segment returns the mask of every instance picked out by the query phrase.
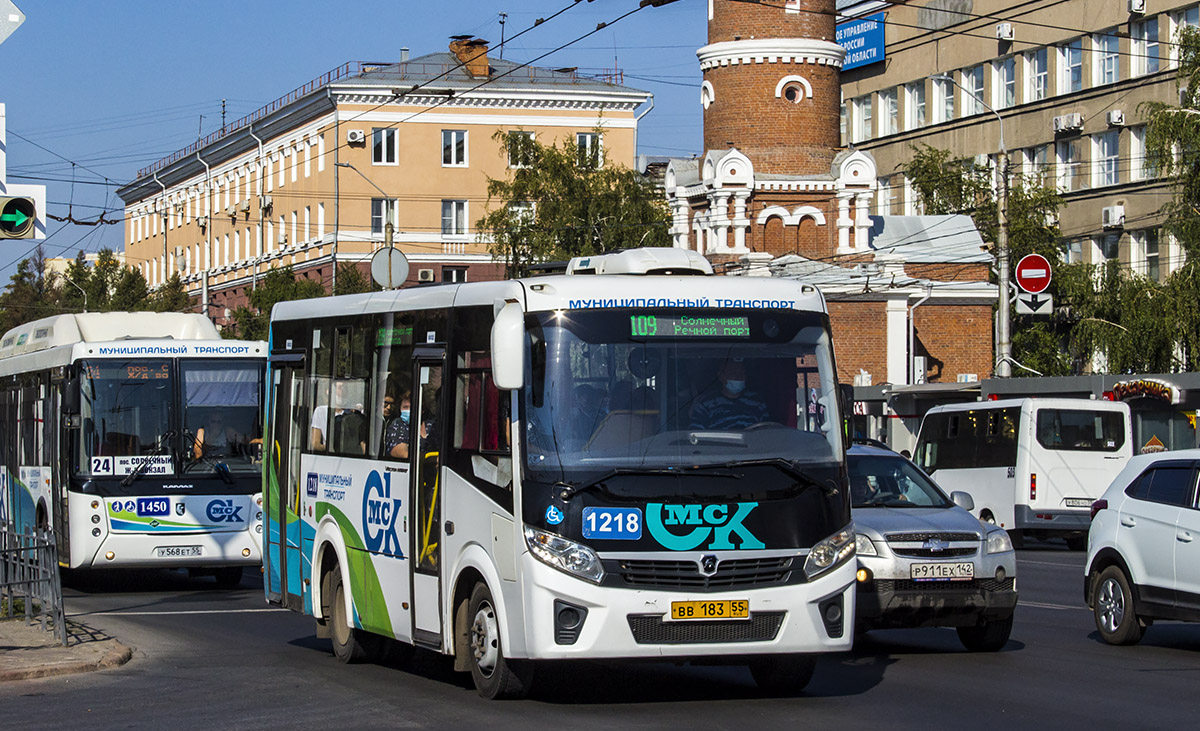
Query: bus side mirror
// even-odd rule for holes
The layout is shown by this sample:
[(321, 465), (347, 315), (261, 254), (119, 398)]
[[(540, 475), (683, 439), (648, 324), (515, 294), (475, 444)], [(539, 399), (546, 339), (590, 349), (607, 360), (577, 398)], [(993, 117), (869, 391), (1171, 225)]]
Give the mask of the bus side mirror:
[(848, 421), (853, 414), (854, 392), (853, 386), (849, 384), (838, 384), (838, 390), (840, 398), (839, 406), (844, 420)]
[(520, 388), (523, 384), (525, 347), (524, 338), (524, 313), (519, 303), (514, 301), (508, 301), (497, 314), (491, 332), (492, 368), (493, 383), (500, 390), (512, 390)]
[(76, 377), (67, 380), (64, 385), (64, 390), (62, 402), (62, 411), (64, 415), (69, 416), (78, 415), (80, 412), (80, 386), (79, 379)]

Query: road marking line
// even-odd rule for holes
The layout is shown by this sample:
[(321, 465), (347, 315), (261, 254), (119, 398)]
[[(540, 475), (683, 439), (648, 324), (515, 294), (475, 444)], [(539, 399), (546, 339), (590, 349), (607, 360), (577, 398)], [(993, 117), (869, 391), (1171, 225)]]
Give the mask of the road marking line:
[(67, 614), (68, 617), (98, 616), (152, 616), (175, 615), (210, 614), (246, 613), (272, 612), (289, 611), (281, 608), (258, 608), (254, 609), (224, 609), (202, 610), (154, 611), (121, 611), (87, 612)]
[(1086, 609), (1081, 605), (1075, 606), (1036, 602), (1019, 601), (1017, 606), (1025, 606), (1044, 609), (1063, 610), (1069, 610)]

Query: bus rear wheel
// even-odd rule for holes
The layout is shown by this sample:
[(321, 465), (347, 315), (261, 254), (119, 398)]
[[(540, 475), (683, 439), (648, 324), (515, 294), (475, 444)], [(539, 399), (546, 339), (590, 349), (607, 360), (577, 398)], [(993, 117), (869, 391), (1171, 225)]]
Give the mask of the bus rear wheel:
[(346, 598), (341, 573), (335, 565), (332, 572), (329, 619), (331, 641), (334, 655), (338, 661), (346, 664), (363, 662), (369, 655), (367, 645), (363, 640), (364, 632), (351, 626), (346, 608)]
[(810, 683), (815, 671), (816, 658), (812, 655), (794, 654), (796, 655), (772, 655), (752, 659), (749, 665), (750, 673), (761, 690), (772, 695), (789, 696), (799, 694)]
[(240, 585), (243, 575), (243, 567), (239, 566), (233, 567), (225, 567), (216, 569), (214, 573), (215, 580), (217, 585), (222, 588), (234, 588)]
[(479, 582), (473, 590), (468, 605), (467, 620), (469, 624), (467, 628), (468, 653), (471, 675), (479, 695), (487, 699), (509, 699), (522, 697), (528, 693), (532, 683), (532, 666), (527, 662), (515, 662), (504, 657), (499, 628), (499, 622), (492, 597), (486, 585)]

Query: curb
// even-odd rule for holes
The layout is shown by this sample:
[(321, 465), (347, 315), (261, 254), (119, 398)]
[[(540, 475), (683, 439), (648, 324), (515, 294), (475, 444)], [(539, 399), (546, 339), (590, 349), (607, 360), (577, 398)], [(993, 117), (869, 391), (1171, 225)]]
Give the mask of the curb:
[(47, 664), (12, 670), (0, 670), (0, 682), (33, 679), (83, 673), (122, 666), (132, 658), (133, 649), (126, 646), (115, 640), (113, 646), (99, 660), (87, 661), (75, 661)]

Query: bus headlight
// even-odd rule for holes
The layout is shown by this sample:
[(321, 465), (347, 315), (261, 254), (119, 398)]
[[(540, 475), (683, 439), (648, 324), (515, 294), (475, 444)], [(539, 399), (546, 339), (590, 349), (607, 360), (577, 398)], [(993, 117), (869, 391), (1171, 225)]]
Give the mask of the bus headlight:
[(996, 553), (1000, 553), (1013, 551), (1013, 546), (1007, 531), (1001, 529), (989, 532), (987, 540), (987, 553), (991, 554)]
[(805, 562), (804, 568), (806, 576), (810, 581), (819, 576), (839, 566), (855, 555), (856, 535), (852, 522), (841, 530), (817, 543), (810, 552)]
[(524, 533), (527, 544), (533, 556), (544, 563), (561, 571), (597, 584), (602, 580), (604, 573), (600, 560), (593, 550), (588, 547), (563, 537), (526, 526)]
[(878, 553), (873, 543), (869, 537), (863, 534), (856, 534), (856, 546), (855, 550), (857, 555), (864, 556), (877, 556)]

